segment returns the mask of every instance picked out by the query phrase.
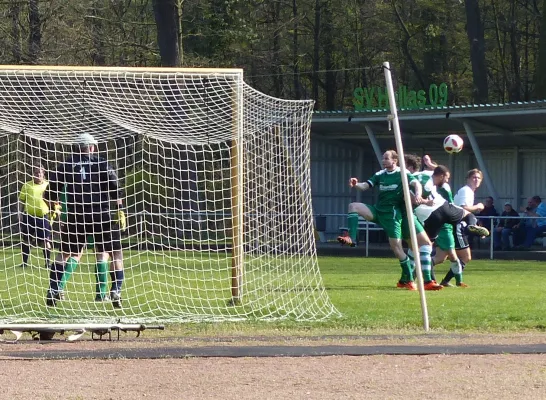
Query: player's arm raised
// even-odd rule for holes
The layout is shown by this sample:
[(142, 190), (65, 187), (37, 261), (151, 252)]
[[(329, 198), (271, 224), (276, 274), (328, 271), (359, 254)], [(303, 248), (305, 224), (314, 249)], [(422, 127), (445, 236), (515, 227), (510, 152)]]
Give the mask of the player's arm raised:
[(349, 182), (349, 186), (357, 188), (359, 190), (363, 191), (367, 190), (372, 186), (367, 182), (358, 182), (358, 179), (353, 177), (354, 178), (350, 178)]
[(423, 164), (425, 165), (425, 169), (429, 171), (433, 171), (438, 165), (437, 163), (433, 162), (430, 156), (429, 155), (425, 155), (423, 158)]

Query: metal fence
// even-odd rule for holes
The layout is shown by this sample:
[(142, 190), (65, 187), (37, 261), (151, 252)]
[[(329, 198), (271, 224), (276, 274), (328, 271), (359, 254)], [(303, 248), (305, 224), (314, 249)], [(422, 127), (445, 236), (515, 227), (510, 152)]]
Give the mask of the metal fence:
[[(215, 213), (200, 212), (184, 213), (145, 213), (127, 214), (127, 221), (128, 229), (126, 235), (136, 238), (136, 247), (139, 248), (145, 241), (150, 240), (154, 237), (162, 237), (171, 241), (182, 241), (195, 238), (195, 232), (199, 232), (199, 240), (215, 242), (224, 240), (223, 234), (230, 232), (231, 224), (231, 215), (225, 212)], [(318, 234), (320, 242), (325, 242), (329, 239), (335, 239), (343, 229), (347, 229), (347, 214), (334, 213), (330, 214), (314, 214), (315, 229)], [(359, 226), (359, 232), (364, 236), (363, 240), (367, 257), (370, 243), (387, 243), (388, 241), (380, 226), (366, 221), (362, 217)], [(19, 226), (16, 212), (5, 212), (0, 214), (0, 233), (3, 240), (9, 239), (18, 241), (20, 237)], [(493, 240), (493, 233), (500, 219), (546, 219), (546, 217), (508, 216), (477, 216), (490, 231), (491, 235), (488, 243), (489, 249), (489, 258), (493, 260), (495, 251), (495, 244)], [(542, 239), (546, 251), (546, 233), (536, 236)]]
[[(315, 214), (315, 219), (316, 223), (315, 227), (319, 235), (320, 241), (327, 241), (326, 234), (335, 237), (340, 234), (343, 229), (347, 227), (347, 214)], [(482, 220), (483, 225), (489, 229), (490, 233), (490, 237), (488, 238), (489, 254), (489, 259), (494, 259), (495, 248), (494, 248), (495, 244), (493, 240), (493, 233), (495, 228), (498, 224), (500, 219), (518, 219), (522, 220), (531, 219), (546, 219), (546, 217), (510, 216), (477, 216), (478, 220)], [(374, 224), (359, 224), (359, 230), (364, 232), (365, 238), (365, 244), (366, 256), (368, 256), (369, 250), (369, 246), (372, 232), (375, 232), (383, 229), (379, 226)], [(546, 251), (546, 233), (537, 235), (537, 238), (542, 238), (545, 249)], [(332, 225), (338, 228), (331, 229), (327, 229), (327, 227), (332, 227)], [(333, 219), (330, 221), (326, 221), (323, 219)]]
[[(483, 221), (490, 220), (482, 225), (486, 226), (489, 225), (488, 228), (490, 232), (489, 249), (489, 258), (494, 260), (494, 252), (495, 252), (494, 248), (495, 244), (493, 238), (494, 230), (498, 223), (500, 219), (512, 219), (527, 220), (531, 220), (546, 219), (546, 217), (540, 217), (518, 216), (519, 217), (513, 216), (477, 216), (478, 219)], [(537, 235), (537, 238), (544, 238), (543, 234), (539, 234), (541, 235)], [(543, 239), (543, 246), (546, 247), (545, 243)]]

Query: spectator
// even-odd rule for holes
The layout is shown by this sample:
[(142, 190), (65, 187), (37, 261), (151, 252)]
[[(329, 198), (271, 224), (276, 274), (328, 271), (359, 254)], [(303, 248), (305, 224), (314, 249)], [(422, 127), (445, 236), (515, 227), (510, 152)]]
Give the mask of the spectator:
[[(493, 234), (494, 246), (495, 250), (511, 250), (509, 238), (512, 233), (513, 227), (520, 223), (520, 219), (510, 218), (501, 218), (498, 225), (495, 229)], [(504, 205), (504, 210), (501, 215), (501, 217), (507, 216), (514, 217), (518, 217), (519, 215), (517, 211), (513, 209), (511, 203), (507, 202)]]
[(491, 223), (488, 218), (479, 218), (482, 217), (488, 217), (497, 216), (499, 215), (497, 211), (494, 206), (494, 199), (490, 196), (485, 199), (484, 204), (484, 209), (476, 215), (480, 225), (485, 226), (489, 228), (489, 227)]
[[(524, 227), (525, 239), (522, 245), (518, 246), (518, 250), (529, 250), (533, 244), (538, 234), (546, 232), (546, 219), (527, 219)], [(533, 196), (528, 202), (528, 206), (526, 207), (524, 212), (527, 217), (546, 217), (546, 204), (544, 204), (539, 196)]]
[[(497, 211), (494, 206), (494, 200), (491, 196), (487, 196), (484, 202), (484, 209), (476, 214), (478, 221), (478, 226), (483, 226), (494, 231), (491, 227), (492, 226), (490, 217), (498, 216), (499, 215)], [(468, 242), (472, 245), (477, 238), (479, 245), (480, 236), (474, 234), (468, 233)], [(493, 226), (495, 223), (493, 221)], [(482, 218), (487, 217), (489, 218)]]

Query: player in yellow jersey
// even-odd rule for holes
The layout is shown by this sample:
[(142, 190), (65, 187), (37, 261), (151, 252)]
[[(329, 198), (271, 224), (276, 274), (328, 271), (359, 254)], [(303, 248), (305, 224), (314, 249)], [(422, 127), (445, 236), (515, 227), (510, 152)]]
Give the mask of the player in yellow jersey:
[(32, 167), (32, 180), (23, 184), (19, 196), (19, 203), (18, 216), (21, 226), (22, 240), (21, 244), (23, 261), (21, 266), (25, 267), (28, 263), (30, 252), (30, 246), (38, 244), (42, 247), (46, 263), (46, 268), (48, 268), (51, 254), (51, 222), (60, 212), (60, 206), (56, 204), (53, 208), (53, 212), (50, 212), (50, 208), (44, 200), (43, 195), (49, 183), (44, 178), (44, 168), (39, 164)]

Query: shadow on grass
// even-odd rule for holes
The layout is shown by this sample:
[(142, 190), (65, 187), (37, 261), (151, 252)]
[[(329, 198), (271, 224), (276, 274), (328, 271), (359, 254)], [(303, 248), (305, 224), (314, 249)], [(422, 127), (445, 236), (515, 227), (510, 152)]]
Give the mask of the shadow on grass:
[(405, 289), (398, 288), (394, 285), (390, 286), (391, 285), (379, 285), (371, 284), (367, 285), (361, 284), (363, 285), (355, 285), (333, 286), (327, 286), (324, 288), (328, 291), (339, 290), (360, 290), (367, 289), (371, 290), (390, 291), (399, 291), (401, 292), (409, 290)]

